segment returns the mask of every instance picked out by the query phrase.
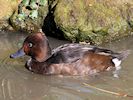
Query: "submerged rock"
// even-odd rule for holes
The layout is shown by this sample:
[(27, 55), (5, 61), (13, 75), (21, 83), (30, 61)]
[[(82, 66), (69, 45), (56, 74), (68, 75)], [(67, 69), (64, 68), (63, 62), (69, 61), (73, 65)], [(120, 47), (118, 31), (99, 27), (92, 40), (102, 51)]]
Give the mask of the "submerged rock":
[(129, 35), (130, 34), (129, 30), (130, 31), (133, 25), (133, 1), (131, 0), (96, 0), (58, 0), (58, 1), (55, 5), (55, 1), (52, 5), (51, 3), (51, 7), (54, 7), (54, 19), (58, 28), (64, 32), (64, 36), (68, 39), (75, 42), (79, 41), (83, 41), (88, 42), (99, 44), (103, 42), (106, 42), (112, 40), (117, 39), (121, 37)]

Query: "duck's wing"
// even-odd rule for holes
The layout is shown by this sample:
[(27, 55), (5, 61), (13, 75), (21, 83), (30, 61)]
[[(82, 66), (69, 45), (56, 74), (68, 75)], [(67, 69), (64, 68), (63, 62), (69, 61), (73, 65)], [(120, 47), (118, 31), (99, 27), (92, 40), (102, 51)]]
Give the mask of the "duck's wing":
[(57, 63), (70, 63), (78, 60), (82, 58), (85, 52), (93, 50), (94, 47), (89, 45), (89, 46), (81, 44), (71, 43), (73, 44), (68, 44), (62, 45), (58, 47), (55, 49), (53, 49), (52, 53), (52, 57), (51, 58), (55, 59), (54, 62)]
[(72, 44), (67, 44), (60, 46), (55, 49), (54, 48), (52, 52), (52, 56), (51, 58), (53, 59), (52, 62), (57, 63), (69, 63), (74, 62), (80, 59), (82, 59), (82, 58), (85, 54), (87, 52), (96, 53), (94, 54), (102, 55), (111, 56), (112, 58), (113, 59), (118, 58), (116, 59), (121, 60), (125, 58), (129, 53), (129, 51), (124, 51), (120, 53), (114, 52), (112, 50), (106, 49), (99, 47), (89, 45), (79, 44), (74, 43)]

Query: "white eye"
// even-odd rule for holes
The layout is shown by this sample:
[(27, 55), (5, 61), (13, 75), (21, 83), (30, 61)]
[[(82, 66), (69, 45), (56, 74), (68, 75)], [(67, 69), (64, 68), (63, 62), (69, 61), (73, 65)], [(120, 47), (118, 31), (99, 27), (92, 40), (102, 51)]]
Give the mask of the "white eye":
[(31, 49), (33, 45), (34, 44), (30, 43), (28, 45)]

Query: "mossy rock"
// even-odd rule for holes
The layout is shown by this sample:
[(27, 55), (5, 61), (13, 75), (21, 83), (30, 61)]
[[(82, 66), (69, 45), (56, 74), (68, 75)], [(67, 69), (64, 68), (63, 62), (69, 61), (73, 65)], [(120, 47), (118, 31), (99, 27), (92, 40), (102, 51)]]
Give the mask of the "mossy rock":
[[(27, 33), (32, 33), (37, 32), (40, 28), (41, 30), (41, 28), (43, 24), (44, 19), (47, 15), (48, 11), (48, 5), (46, 2), (45, 5), (39, 5), (39, 4), (38, 2), (38, 7), (35, 9), (31, 9), (29, 6), (31, 5), (24, 5), (22, 1), (21, 3), (20, 3), (18, 8), (15, 12), (10, 18), (11, 25), (12, 25), (14, 29), (29, 32)], [(46, 1), (47, 3), (47, 0)]]
[[(129, 0), (124, 1), (118, 0), (119, 1), (109, 0), (111, 1), (105, 0), (100, 1), (88, 0), (58, 0), (57, 4), (54, 6), (52, 4), (52, 7), (55, 7), (54, 15), (55, 17), (54, 19), (56, 23), (57, 27), (58, 27), (64, 32), (64, 36), (68, 39), (75, 42), (84, 41), (90, 41), (90, 42), (95, 44), (99, 44), (103, 42), (107, 42), (112, 40), (117, 39), (121, 37), (126, 36), (130, 34), (131, 33), (127, 31), (130, 31), (133, 25), (132, 23), (133, 21), (133, 14), (131, 13), (129, 13), (133, 11), (133, 1)], [(131, 25), (128, 24), (130, 23)]]
[(18, 0), (0, 0), (0, 30), (5, 29), (9, 27), (9, 20), (8, 22), (9, 19), (17, 8), (19, 3)]

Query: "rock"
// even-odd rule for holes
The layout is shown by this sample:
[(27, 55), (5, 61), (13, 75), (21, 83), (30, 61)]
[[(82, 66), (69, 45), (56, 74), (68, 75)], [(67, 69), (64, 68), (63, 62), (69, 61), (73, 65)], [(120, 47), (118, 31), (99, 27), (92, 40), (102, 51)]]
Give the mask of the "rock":
[(30, 33), (38, 31), (42, 26), (43, 25), (43, 21), (46, 16), (48, 12), (48, 7), (47, 0), (22, 0), (22, 1), (19, 5), (17, 10), (15, 12), (10, 19), (11, 24), (16, 30), (20, 30), (25, 31)]
[[(121, 37), (126, 36), (130, 34), (131, 29), (133, 29), (133, 1), (131, 0), (86, 0), (52, 0), (54, 1), (51, 5), (51, 7), (55, 9), (53, 13), (54, 15), (54, 19), (57, 26), (60, 30), (64, 32), (64, 36), (68, 39), (72, 41), (77, 42), (81, 41), (90, 42), (95, 44), (99, 44), (103, 42), (107, 42), (112, 40), (117, 39)], [(56, 5), (55, 3), (56, 1)]]
[(85, 42), (89, 43), (98, 44), (105, 42), (106, 42), (117, 39), (132, 34), (133, 28), (133, 0), (0, 0), (0, 30), (3, 29), (8, 29), (12, 30), (13, 29), (9, 26), (11, 25), (14, 29), (29, 32), (29, 33), (38, 31), (38, 29), (43, 28), (43, 31), (47, 34), (62, 38), (63, 37), (73, 42)]
[(17, 9), (19, 1), (17, 0), (0, 0), (0, 30), (4, 29), (9, 27), (9, 21), (8, 21), (11, 15), (14, 13), (15, 9)]

